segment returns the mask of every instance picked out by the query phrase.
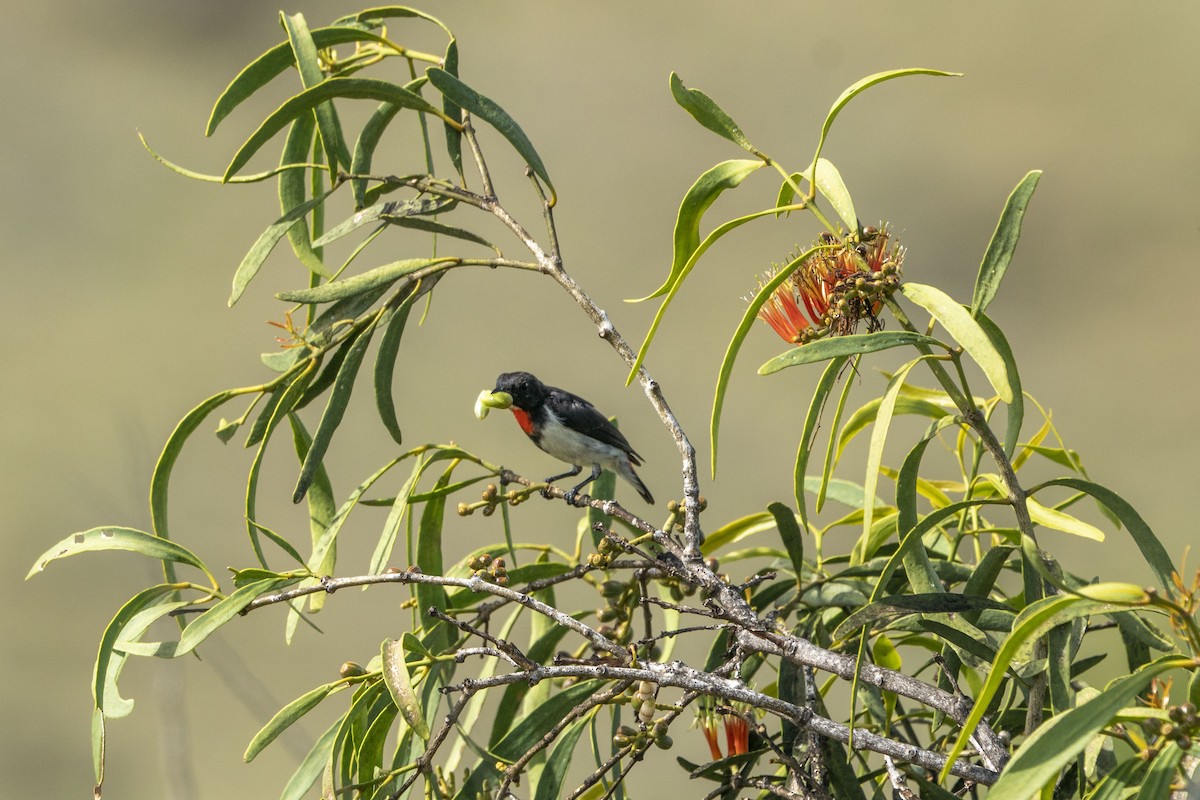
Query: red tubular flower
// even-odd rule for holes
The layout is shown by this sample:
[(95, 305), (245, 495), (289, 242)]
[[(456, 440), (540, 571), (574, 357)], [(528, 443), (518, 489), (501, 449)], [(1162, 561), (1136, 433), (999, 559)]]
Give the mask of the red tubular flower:
[[(883, 325), (877, 316), (883, 305), (883, 299), (891, 294), (900, 283), (900, 268), (905, 249), (897, 245), (889, 246), (892, 237), (887, 227), (866, 226), (856, 237), (839, 236), (828, 232), (822, 234), (817, 244), (819, 248), (796, 267), (788, 279), (779, 285), (759, 310), (758, 317), (771, 326), (780, 337), (791, 343), (803, 344), (829, 334), (842, 335), (854, 333), (860, 321), (867, 320), (869, 331), (879, 330)], [(773, 271), (760, 280), (760, 288), (777, 274)]]

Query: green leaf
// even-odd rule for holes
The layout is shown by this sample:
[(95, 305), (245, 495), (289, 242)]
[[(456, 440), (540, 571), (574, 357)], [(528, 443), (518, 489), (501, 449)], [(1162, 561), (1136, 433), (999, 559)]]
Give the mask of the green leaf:
[[(93, 685), (92, 690), (95, 707), (107, 718), (118, 718), (126, 716), (133, 710), (134, 702), (120, 696), (117, 689), (117, 680), (128, 655), (117, 649), (118, 642), (125, 636), (132, 638), (140, 635), (153, 621), (186, 604), (167, 599), (177, 594), (181, 587), (173, 584), (160, 584), (143, 590), (133, 597), (120, 609), (107, 626), (102, 637), (93, 671)], [(150, 609), (153, 613), (143, 614)]]
[(1012, 400), (1007, 403), (1007, 424), (1003, 446), (1006, 454), (1011, 460), (1017, 447), (1024, 416), (1024, 395), (1014, 355), (1008, 342), (1001, 329), (983, 313), (975, 313), (976, 319), (989, 338), (1004, 362), (1006, 372), (1012, 391)]
[(705, 540), (702, 546), (703, 555), (709, 555), (728, 545), (735, 543), (755, 533), (776, 528), (774, 517), (770, 514), (765, 512), (758, 512), (732, 521), (705, 535)]
[(1055, 530), (1099, 542), (1104, 541), (1105, 537), (1104, 533), (1095, 527), (1073, 516), (1049, 507), (1043, 506), (1031, 497), (1027, 497), (1026, 502), (1030, 517), (1034, 523)]
[[(494, 127), (512, 146), (526, 163), (550, 190), (552, 206), (556, 197), (554, 188), (544, 164), (529, 139), (517, 123), (502, 108), (489, 98), (477, 92), (445, 69), (431, 68), (426, 73), (431, 84), (454, 103)], [(441, 114), (443, 119), (451, 119), (447, 114)]]
[(402, 432), (398, 421), (393, 394), (393, 379), (395, 366), (403, 334), (412, 305), (412, 298), (402, 302), (395, 312), (386, 322), (376, 357), (374, 369), (374, 387), (376, 406), (382, 423), (396, 444), (402, 444)]
[(589, 680), (575, 685), (553, 695), (544, 703), (516, 722), (509, 733), (490, 750), (498, 757), (506, 761), (512, 761), (518, 758), (541, 739), (549, 730), (566, 718), (572, 709), (589, 698), (603, 687), (603, 681)]
[(795, 514), (784, 503), (774, 502), (768, 505), (768, 510), (773, 516), (782, 541), (787, 551), (799, 586), (802, 580), (804, 566), (803, 553), (803, 531), (797, 523)]
[(202, 561), (188, 549), (169, 540), (152, 534), (129, 528), (110, 526), (104, 526), (73, 534), (54, 545), (39, 557), (26, 575), (26, 580), (43, 570), (52, 561), (82, 553), (109, 550), (120, 550), (134, 552), (166, 562), (186, 563), (202, 571), (215, 587), (218, 582)]
[[(416, 564), (427, 574), (443, 574), (443, 562), (442, 541), (446, 496), (439, 495), (426, 502), (419, 525), (416, 552)], [(416, 589), (418, 608), (423, 617), (430, 607), (445, 609), (448, 605), (445, 588), (439, 585), (418, 583)], [(450, 645), (451, 632), (446, 623), (437, 622), (426, 642), (436, 653)], [(456, 462), (452, 462), (435, 483), (435, 489), (443, 487), (450, 482)]]
[[(842, 428), (837, 438), (835, 465), (840, 459), (846, 446), (861, 432), (876, 420), (882, 398), (875, 398), (856, 410)], [(893, 415), (915, 415), (924, 416), (934, 420), (939, 420), (948, 415), (945, 408), (929, 401), (900, 394), (897, 398), (893, 411)]]
[(936, 591), (932, 593), (889, 596), (884, 596), (855, 611), (839, 624), (832, 634), (836, 638), (841, 638), (859, 628), (872, 628), (885, 626), (901, 618), (912, 615), (945, 614), (958, 614), (986, 609), (1009, 609), (1005, 604), (982, 597)]
[(320, 104), (335, 98), (366, 99), (391, 103), (396, 105), (445, 118), (442, 112), (419, 95), (388, 82), (370, 79), (339, 77), (330, 78), (292, 97), (272, 113), (246, 141), (234, 156), (224, 174), (226, 181), (239, 172), (262, 146), (296, 118), (315, 109)]
[[(356, 142), (350, 168), (351, 174), (360, 175), (370, 173), (375, 150), (383, 134), (394, 117), (402, 108), (388, 101), (379, 105), (362, 128)], [(355, 206), (360, 208), (366, 205), (365, 195), (368, 181), (355, 179), (352, 183), (352, 190), (355, 200)], [(416, 93), (415, 89), (410, 83), (406, 88)]]
[[(915, 542), (909, 548), (907, 539), (918, 525), (917, 502), (917, 493), (920, 480), (920, 464), (928, 444), (936, 439), (940, 432), (951, 425), (959, 424), (957, 418), (950, 416), (943, 416), (929, 426), (921, 441), (910, 450), (896, 479), (896, 504), (898, 512), (897, 528), (902, 544), (904, 568), (911, 584), (917, 592), (944, 591), (944, 587), (935, 572), (923, 547)], [(892, 555), (892, 561), (898, 556)]]
[(834, 121), (843, 108), (856, 96), (872, 86), (895, 78), (913, 75), (924, 75), (958, 77), (962, 74), (922, 68), (905, 68), (877, 73), (864, 77), (847, 88), (832, 105), (823, 124), (816, 152), (813, 159), (814, 165), (819, 158), (829, 131)]
[(766, 164), (760, 160), (731, 160), (719, 163), (702, 174), (685, 193), (677, 213), (673, 237), (673, 260), (669, 276), (661, 286), (649, 295), (628, 302), (642, 302), (665, 294), (679, 278), (689, 260), (700, 244), (699, 228), (702, 217), (709, 208), (725, 190), (735, 188), (750, 174)]
[(301, 580), (300, 576), (269, 577), (243, 586), (208, 609), (185, 627), (178, 642), (164, 644), (154, 655), (165, 658), (175, 658), (189, 653), (222, 626), (241, 615), (247, 606), (260, 596), (281, 588), (297, 583)]
[[(1168, 656), (1146, 665), (1134, 673), (1114, 681), (1096, 697), (1045, 722), (1028, 737), (1002, 772), (999, 779), (988, 791), (989, 800), (1031, 800), (1039, 795), (1041, 788), (1053, 780), (1061, 769), (1075, 759), (1092, 738), (1120, 712), (1156, 676), (1171, 669), (1188, 668), (1192, 659)], [(975, 708), (981, 708), (978, 699)], [(954, 758), (948, 758), (948, 766)]]
[(301, 800), (328, 764), (342, 723), (342, 718), (339, 718), (320, 736), (290, 778), (281, 795), (281, 800)]
[(1052, 480), (1035, 487), (1030, 491), (1036, 491), (1051, 486), (1064, 486), (1090, 495), (1114, 513), (1128, 530), (1139, 550), (1164, 590), (1170, 591), (1173, 584), (1172, 576), (1177, 572), (1168, 553), (1150, 528), (1133, 507), (1117, 494), (1098, 484), (1078, 478), (1065, 477)]
[[(842, 356), (831, 359), (816, 388), (808, 410), (799, 443), (793, 474), (793, 489), (802, 526), (805, 531), (808, 526), (808, 519), (805, 494), (807, 466), (815, 439), (815, 435), (825, 403), (848, 357)], [(818, 492), (826, 487), (823, 478), (820, 482)]]
[(243, 756), (244, 761), (249, 763), (284, 731), (323, 701), (327, 696), (348, 687), (344, 681), (340, 680), (316, 687), (285, 706), (261, 729), (253, 737)]
[(998, 396), (1006, 403), (1013, 402), (1013, 389), (1007, 373), (1006, 363), (997, 350), (991, 339), (967, 310), (939, 289), (921, 284), (906, 282), (901, 287), (901, 291), (910, 300), (928, 311), (980, 366)]
[[(303, 15), (299, 13), (291, 16), (281, 13), (280, 18), (295, 57), (295, 62), (305, 89), (318, 85), (326, 78), (318, 58), (318, 50)], [(314, 110), (324, 149), (331, 173), (337, 170), (339, 164), (346, 169), (350, 164), (350, 157), (341, 133), (341, 128), (333, 103), (329, 101), (318, 105)]]
[(381, 648), (384, 680), (395, 704), (411, 728), (422, 740), (429, 741), (430, 731), (427, 725), (419, 702), (413, 689), (412, 679), (405, 658), (405, 652), (399, 641), (385, 638)]
[[(168, 438), (156, 463), (151, 480), (150, 503), (152, 530), (159, 538), (169, 539), (168, 526), (168, 497), (170, 477), (180, 453), (189, 436), (200, 426), (210, 413), (233, 397), (248, 392), (244, 389), (223, 391), (203, 401), (184, 416)], [(174, 570), (165, 564), (165, 573), (168, 582), (174, 582)]]
[[(217, 99), (207, 124), (205, 135), (212, 136), (221, 121), (240, 104), (276, 77), (295, 64), (294, 52), (290, 43), (285, 41), (262, 54), (239, 73)], [(311, 39), (319, 50), (346, 43), (369, 41), (386, 44), (386, 40), (371, 31), (358, 27), (336, 26), (311, 30)]]
[(563, 796), (562, 790), (566, 772), (570, 764), (578, 739), (587, 725), (595, 722), (583, 717), (568, 725), (560, 734), (549, 753), (545, 766), (537, 782), (533, 800), (557, 800)]
[[(720, 367), (714, 398), (710, 427), (712, 445), (711, 460), (711, 472), (715, 478), (718, 446), (720, 418), (726, 392), (734, 364), (741, 345), (751, 329), (760, 310), (776, 289), (786, 281), (818, 248), (811, 248), (781, 268), (765, 285), (761, 286), (749, 304), (727, 348)], [(644, 353), (667, 306), (690, 267), (685, 265), (686, 269), (680, 276), (661, 306), (642, 347)], [(630, 380), (636, 373), (637, 364), (630, 374)], [(695, 262), (689, 259), (689, 265)]]
[(883, 396), (872, 432), (867, 457), (866, 475), (864, 481), (863, 534), (851, 557), (851, 565), (863, 563), (874, 555), (870, 545), (875, 504), (876, 490), (884, 448), (899, 391), (911, 369), (927, 357), (921, 357), (905, 364), (893, 375)]
[(303, 499), (322, 462), (334, 434), (341, 422), (352, 393), (355, 380), (375, 328), (373, 321), (357, 334), (337, 374), (330, 396), (303, 463), (293, 495), (293, 502), (297, 503)]
[(422, 231), (470, 242), (487, 247), (500, 255), (501, 251), (497, 246), (488, 240), (470, 231), (460, 228), (443, 224), (432, 220), (409, 216), (387, 216), (386, 220), (390, 225)]
[(758, 373), (764, 375), (775, 373), (785, 368), (823, 361), (838, 357), (879, 351), (907, 345), (916, 346), (922, 344), (948, 349), (947, 345), (935, 339), (907, 331), (881, 331), (872, 333), (832, 337), (814, 341), (788, 351), (768, 361), (759, 368)]
[(669, 79), (670, 89), (673, 97), (678, 104), (703, 126), (757, 156), (763, 156), (749, 141), (736, 123), (719, 105), (703, 92), (697, 89), (687, 89), (676, 73), (672, 72)]
[(244, 257), (234, 274), (231, 294), (228, 301), (228, 306), (232, 307), (240, 298), (248, 285), (257, 274), (270, 253), (291, 227), (296, 225), (313, 209), (322, 203), (336, 188), (336, 186), (318, 197), (312, 198), (294, 207), (266, 229), (258, 238)]
[(375, 289), (385, 288), (407, 275), (428, 268), (442, 265), (451, 266), (460, 260), (453, 257), (406, 259), (394, 262), (345, 279), (328, 283), (315, 287), (277, 293), (278, 299), (290, 302), (310, 304), (324, 303), (351, 298)]
[[(652, 341), (668, 307), (682, 286), (683, 282), (703, 254), (718, 240), (731, 231), (751, 221), (777, 213), (776, 209), (772, 208), (752, 213), (723, 223), (708, 234), (688, 259), (683, 269), (663, 300), (655, 316), (627, 377), (627, 385), (632, 383), (643, 363)], [(736, 343), (732, 342), (726, 354), (727, 362), (740, 344), (740, 338), (735, 336)], [(743, 318), (744, 330), (749, 330), (748, 318), (752, 323), (753, 315)], [(766, 298), (760, 291), (761, 299), (758, 295), (753, 302), (764, 303)]]
[[(814, 180), (812, 174), (813, 170), (811, 166), (798, 175), (816, 185), (822, 196), (826, 198), (845, 225), (848, 231), (855, 232), (859, 229), (859, 223), (850, 194), (839, 172), (833, 164), (824, 158), (817, 158), (816, 163), (816, 175)], [(783, 198), (782, 191), (776, 205), (784, 205)]]
[(1025, 211), (1042, 174), (1042, 170), (1034, 170), (1027, 173), (1008, 198), (981, 264), (976, 280), (971, 307), (973, 316), (979, 319), (995, 296), (1015, 251), (1020, 234)]

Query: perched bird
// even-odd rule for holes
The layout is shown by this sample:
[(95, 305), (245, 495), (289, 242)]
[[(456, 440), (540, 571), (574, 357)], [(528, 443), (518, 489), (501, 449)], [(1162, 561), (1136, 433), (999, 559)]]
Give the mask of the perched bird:
[(573, 466), (569, 471), (546, 478), (547, 483), (580, 473), (584, 467), (592, 468), (589, 476), (564, 494), (567, 502), (573, 503), (580, 489), (598, 478), (603, 467), (613, 471), (630, 483), (647, 503), (654, 504), (651, 493), (633, 469), (643, 462), (622, 433), (588, 401), (574, 394), (545, 384), (528, 372), (512, 372), (499, 375), (493, 391), (481, 393), (476, 415), (485, 416), (487, 407), (509, 408), (524, 432), (541, 450)]

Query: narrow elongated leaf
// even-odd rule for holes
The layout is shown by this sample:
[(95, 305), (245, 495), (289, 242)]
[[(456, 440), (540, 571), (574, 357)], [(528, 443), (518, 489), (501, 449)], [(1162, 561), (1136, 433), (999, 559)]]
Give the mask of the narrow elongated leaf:
[[(448, 124), (442, 124), (445, 135), (447, 153), (457, 173), (463, 179), (464, 173), (462, 150), (463, 131), (458, 127)], [(451, 35), (443, 59), (443, 67), (447, 73), (457, 78), (459, 73), (458, 68), (459, 59), (456, 39)], [(451, 97), (443, 94), (442, 106), (444, 114), (449, 118), (461, 123), (463, 118), (462, 109)]]
[(665, 294), (681, 275), (686, 264), (700, 243), (699, 227), (703, 215), (722, 193), (728, 189), (736, 188), (747, 176), (765, 165), (763, 160), (732, 160), (719, 163), (702, 174), (685, 193), (677, 213), (673, 237), (673, 258), (670, 274), (661, 286), (649, 295), (626, 302), (642, 302)]
[(670, 90), (675, 101), (701, 125), (756, 155), (762, 155), (749, 141), (735, 121), (714, 101), (705, 93), (697, 89), (687, 89), (676, 73), (672, 72), (669, 79)]
[(823, 361), (832, 358), (879, 351), (907, 345), (924, 345), (948, 349), (947, 345), (933, 338), (907, 331), (880, 331), (872, 333), (833, 337), (814, 341), (788, 351), (763, 364), (757, 372), (762, 375), (772, 374), (785, 368)]
[(478, 244), (489, 248), (499, 256), (502, 252), (495, 244), (479, 235), (465, 229), (447, 225), (431, 220), (415, 217), (400, 217), (390, 216), (385, 218), (389, 224), (399, 227), (412, 229), (449, 237)]
[[(182, 605), (179, 601), (171, 602), (167, 598), (179, 592), (180, 586), (169, 584), (160, 584), (141, 591), (127, 602), (117, 613), (107, 626), (102, 637), (93, 671), (93, 685), (92, 689), (95, 706), (106, 718), (117, 718), (126, 716), (133, 710), (134, 702), (120, 696), (117, 689), (117, 681), (127, 656), (116, 648), (118, 642), (124, 635), (138, 636), (158, 617), (151, 615), (141, 616), (146, 610), (157, 607), (164, 614)], [(132, 629), (139, 617), (141, 621), (136, 630)]]
[(400, 260), (345, 279), (310, 288), (278, 293), (277, 297), (284, 301), (312, 304), (331, 302), (351, 298), (376, 289), (385, 288), (407, 275), (437, 265), (451, 265), (458, 262), (458, 258), (423, 258)]
[(534, 794), (534, 800), (557, 800), (563, 796), (562, 792), (565, 775), (573, 756), (575, 747), (580, 736), (589, 723), (589, 716), (584, 716), (569, 725), (559, 736), (550, 752), (545, 765), (538, 780)]
[(971, 307), (973, 316), (980, 318), (996, 294), (1017, 246), (1026, 209), (1042, 174), (1042, 170), (1034, 170), (1027, 173), (1009, 196), (983, 259), (976, 279)]
[(802, 583), (804, 566), (803, 555), (803, 531), (797, 523), (795, 514), (783, 503), (774, 502), (768, 506), (768, 510), (773, 516), (782, 541), (789, 556), (798, 586)]
[(1022, 745), (1002, 772), (1000, 778), (988, 791), (989, 800), (1031, 800), (1039, 795), (1041, 788), (1054, 778), (1062, 768), (1074, 760), (1092, 738), (1120, 712), (1156, 676), (1169, 670), (1189, 667), (1192, 660), (1175, 656), (1163, 658), (1144, 666), (1134, 673), (1114, 681), (1096, 697), (1043, 723)]
[[(289, 15), (281, 13), (280, 18), (292, 48), (296, 65), (305, 89), (318, 85), (325, 79), (318, 57), (318, 49), (302, 14)], [(332, 101), (319, 104), (314, 110), (318, 127), (331, 173), (336, 171), (339, 165), (347, 169), (350, 164), (350, 157), (341, 133), (341, 127)]]
[[(689, 258), (679, 276), (664, 298), (658, 309), (627, 378), (627, 385), (632, 383), (643, 363), (652, 341), (668, 307), (682, 286), (683, 282), (705, 252), (718, 240), (731, 231), (749, 222), (777, 213), (776, 209), (772, 208), (752, 213), (723, 223), (708, 234)], [(756, 301), (760, 304), (766, 300), (764, 295), (760, 301), (756, 295)], [(736, 348), (731, 341), (732, 352), (736, 353)], [(728, 359), (731, 351), (727, 350), (726, 359)]]
[(321, 195), (310, 199), (294, 207), (266, 229), (259, 237), (244, 257), (235, 272), (228, 304), (231, 307), (239, 300), (248, 285), (257, 274), (270, 253), (291, 227), (297, 225), (313, 209), (322, 203), (336, 189), (331, 189)]
[[(439, 495), (426, 502), (419, 526), (416, 553), (416, 562), (426, 574), (443, 574), (442, 539), (446, 496)], [(420, 583), (416, 588), (418, 607), (423, 616), (430, 607), (445, 609), (448, 603), (444, 586)], [(451, 632), (446, 623), (437, 622), (425, 643), (436, 652), (440, 652), (450, 644)], [(450, 482), (456, 462), (452, 462), (435, 484), (435, 489), (443, 487)]]
[(896, 504), (898, 513), (897, 528), (902, 544), (905, 571), (914, 590), (918, 592), (944, 591), (944, 587), (933, 568), (923, 546), (913, 541), (911, 548), (906, 540), (918, 523), (917, 504), (917, 489), (919, 482), (920, 464), (928, 444), (933, 441), (942, 430), (959, 423), (955, 417), (947, 415), (940, 418), (929, 427), (921, 441), (910, 450), (896, 479)]
[(800, 174), (804, 178), (815, 184), (818, 190), (830, 203), (849, 232), (856, 232), (860, 226), (850, 194), (839, 172), (833, 164), (824, 158), (818, 158), (815, 165), (816, 173), (814, 179), (812, 166)]
[[(856, 410), (842, 428), (837, 438), (835, 465), (840, 459), (846, 447), (857, 435), (875, 421), (882, 399), (875, 398)], [(934, 420), (939, 420), (947, 415), (946, 408), (925, 400), (907, 396), (902, 393), (897, 398), (893, 411), (894, 415), (915, 415), (924, 416)]]
[(319, 737), (301, 763), (292, 774), (281, 795), (281, 800), (300, 800), (307, 795), (309, 790), (328, 764), (343, 720), (339, 718)]
[(1173, 585), (1172, 576), (1176, 574), (1176, 570), (1170, 557), (1160, 541), (1136, 510), (1120, 496), (1103, 486), (1080, 478), (1065, 477), (1049, 481), (1034, 488), (1035, 491), (1048, 486), (1064, 486), (1087, 494), (1093, 497), (1114, 513), (1128, 530), (1139, 550), (1164, 590), (1170, 590)]
[(402, 337), (412, 305), (411, 298), (404, 301), (384, 324), (384, 332), (379, 345), (374, 368), (374, 389), (376, 405), (382, 423), (397, 445), (402, 443), (402, 432), (398, 421), (393, 394), (393, 375)]
[[(448, 71), (433, 67), (426, 72), (430, 83), (458, 106), (490, 124), (508, 141), (526, 163), (551, 191), (551, 205), (554, 205), (555, 191), (544, 164), (529, 139), (513, 118), (491, 99), (477, 92)], [(447, 114), (441, 113), (442, 119), (451, 119)]]
[(318, 705), (331, 694), (346, 688), (347, 684), (342, 680), (316, 687), (285, 706), (261, 729), (253, 737), (243, 756), (244, 761), (249, 763), (284, 731)]
[(507, 761), (512, 761), (524, 754), (529, 748), (535, 744), (555, 725), (562, 721), (575, 706), (587, 699), (602, 688), (602, 681), (589, 680), (579, 683), (553, 695), (543, 704), (535, 708), (527, 715), (516, 723), (508, 734), (495, 745), (492, 751), (497, 757)]
[[(714, 398), (710, 427), (712, 445), (711, 462), (711, 472), (715, 478), (718, 446), (720, 417), (728, 384), (737, 355), (744, 340), (754, 323), (759, 311), (777, 288), (785, 282), (817, 248), (813, 248), (800, 255), (783, 267), (764, 285), (759, 289), (751, 300), (727, 348), (720, 367)], [(671, 288), (670, 292), (660, 308), (646, 340), (641, 347), (644, 352), (654, 334), (657, 323), (685, 275), (686, 270)], [(630, 373), (630, 381), (635, 373), (636, 369)]]
[(969, 312), (942, 291), (934, 287), (921, 284), (906, 282), (900, 288), (906, 297), (929, 312), (980, 366), (998, 396), (1006, 403), (1013, 402), (1013, 389), (1007, 373), (1007, 367), (992, 341)]
[(351, 396), (355, 380), (375, 328), (373, 321), (357, 335), (338, 371), (328, 402), (304, 460), (293, 496), (293, 502), (298, 503), (305, 496), (318, 468), (322, 463), (334, 433), (340, 424)]
[(445, 118), (443, 113), (419, 95), (388, 82), (361, 78), (336, 77), (329, 78), (291, 98), (270, 115), (237, 151), (224, 173), (227, 180), (239, 172), (262, 146), (296, 118), (315, 109), (318, 105), (334, 98), (365, 99), (391, 103), (399, 106)]
[(259, 596), (296, 583), (302, 580), (300, 576), (266, 578), (243, 586), (211, 607), (188, 624), (177, 643), (167, 643), (154, 654), (160, 657), (173, 658), (184, 655), (192, 651), (222, 626), (239, 616), (245, 608)]
[(831, 126), (843, 108), (856, 96), (874, 85), (896, 78), (914, 75), (924, 75), (957, 77), (963, 74), (922, 68), (907, 68), (876, 73), (865, 77), (857, 81), (845, 90), (833, 104), (823, 123), (816, 152), (813, 161), (814, 165), (821, 153)]
[[(807, 531), (808, 521), (805, 491), (807, 466), (815, 439), (815, 434), (824, 405), (844, 364), (848, 359), (847, 355), (831, 359), (816, 388), (806, 416), (798, 447), (793, 476), (793, 489), (798, 511), (803, 528)], [(826, 486), (822, 479), (818, 492)]]
[[(378, 106), (361, 130), (355, 146), (351, 164), (351, 173), (358, 175), (370, 173), (375, 150), (383, 134), (401, 107), (388, 101)], [(355, 200), (355, 206), (361, 209), (366, 203), (367, 180), (353, 180), (352, 189)], [(415, 89), (410, 83), (406, 88), (416, 93)]]
[[(834, 464), (833, 452), (835, 440), (834, 434), (840, 426), (853, 381), (847, 380), (844, 384), (835, 407), (822, 466), (819, 491), (817, 492), (816, 509), (819, 514), (823, 509), (832, 476)], [(857, 354), (850, 358), (848, 370), (856, 374), (862, 358), (861, 354)]]
[(1009, 609), (1005, 604), (982, 597), (947, 593), (942, 590), (933, 593), (890, 596), (886, 596), (857, 610), (840, 623), (833, 634), (837, 639), (858, 628), (886, 625), (906, 616), (921, 614), (955, 614), (986, 609)]
[(869, 546), (874, 518), (875, 497), (883, 451), (898, 394), (910, 370), (924, 359), (923, 357), (909, 362), (896, 371), (889, 383), (881, 402), (873, 429), (868, 450), (866, 474), (864, 479), (863, 534), (851, 557), (851, 564), (863, 563), (875, 554)]
[[(221, 121), (242, 102), (296, 63), (291, 45), (286, 40), (262, 54), (241, 71), (221, 94), (214, 105), (205, 132), (205, 136), (211, 136)], [(386, 40), (374, 33), (360, 27), (332, 26), (311, 31), (312, 40), (319, 50), (341, 44), (363, 41), (368, 41), (387, 44)]]
[(772, 529), (776, 527), (774, 518), (771, 513), (759, 512), (732, 521), (705, 535), (705, 540), (702, 546), (702, 554), (707, 555), (717, 552), (723, 547), (738, 542), (752, 534)]
[(1031, 519), (1035, 523), (1051, 529), (1099, 542), (1104, 541), (1105, 537), (1104, 533), (1095, 527), (1073, 516), (1058, 510), (1044, 506), (1029, 496), (1026, 502)]
[(120, 550), (139, 553), (166, 562), (185, 563), (200, 569), (215, 586), (216, 579), (201, 560), (188, 549), (160, 536), (125, 527), (104, 526), (73, 534), (54, 545), (39, 557), (26, 575), (27, 580), (44, 569), (52, 561), (82, 553), (109, 550)]
[(1024, 416), (1024, 395), (1015, 358), (1007, 339), (1000, 328), (984, 313), (975, 313), (976, 320), (987, 334), (1004, 362), (1008, 380), (1012, 390), (1012, 400), (1007, 403), (1007, 423), (1003, 445), (1006, 455), (1012, 460), (1019, 439)]
[(381, 648), (384, 681), (398, 709), (414, 732), (423, 740), (429, 741), (430, 731), (427, 725), (419, 702), (414, 691), (411, 677), (405, 658), (405, 651), (398, 640), (385, 639)]
[[(150, 503), (152, 530), (156, 536), (166, 539), (170, 538), (168, 530), (168, 497), (170, 477), (176, 462), (189, 436), (200, 426), (210, 413), (233, 397), (245, 393), (249, 390), (227, 390), (208, 398), (187, 413), (171, 433), (156, 463), (151, 480)], [(174, 570), (165, 562), (165, 571), (168, 582), (174, 582)]]

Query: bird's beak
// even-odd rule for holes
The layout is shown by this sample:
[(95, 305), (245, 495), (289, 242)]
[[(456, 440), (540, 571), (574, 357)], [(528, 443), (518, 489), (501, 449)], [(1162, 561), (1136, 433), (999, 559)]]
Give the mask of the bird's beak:
[(484, 390), (479, 395), (475, 404), (475, 414), (478, 419), (482, 420), (487, 416), (491, 408), (504, 409), (510, 408), (513, 402), (513, 398), (509, 393), (501, 391), (494, 391)]

